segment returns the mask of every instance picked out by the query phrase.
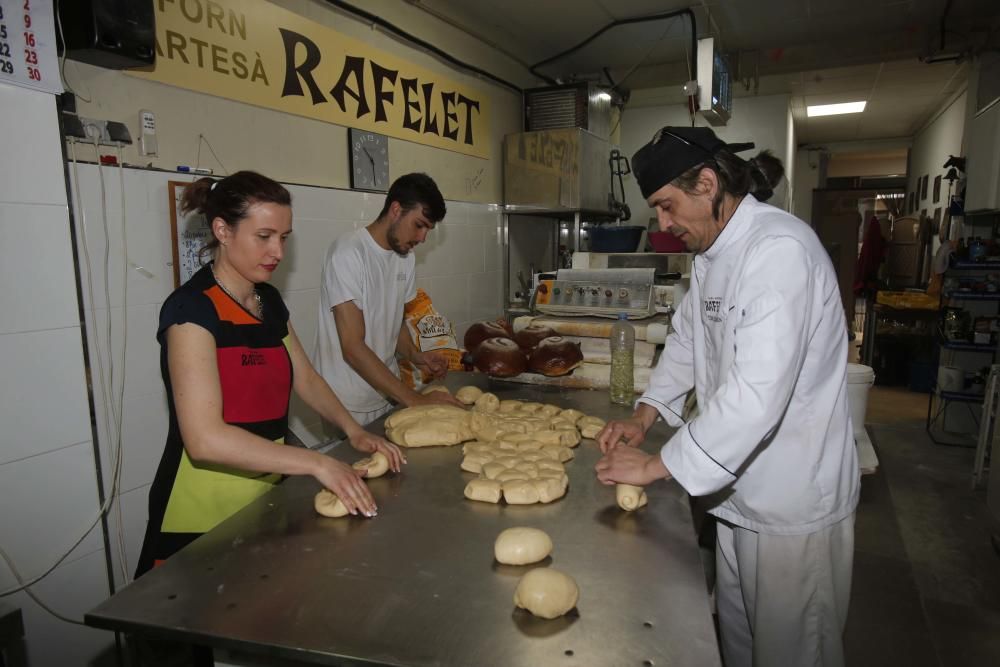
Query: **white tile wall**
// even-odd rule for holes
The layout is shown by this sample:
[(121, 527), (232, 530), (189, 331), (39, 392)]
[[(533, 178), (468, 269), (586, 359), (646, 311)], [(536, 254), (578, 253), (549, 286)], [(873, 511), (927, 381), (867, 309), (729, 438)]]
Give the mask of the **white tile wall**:
[(67, 215), (65, 206), (0, 203), (0, 248), (9, 249), (0, 265), (0, 283), (6, 287), (0, 291), (0, 334), (79, 326), (74, 270)]
[[(125, 492), (121, 498), (121, 522), (117, 508), (109, 514), (107, 519), (111, 545), (111, 556), (116, 587), (124, 586), (130, 580), (138, 562), (148, 517), (148, 493), (151, 486), (147, 485)], [(122, 538), (125, 548), (125, 566), (127, 577), (123, 576), (118, 544), (118, 537), (119, 524), (122, 528)]]
[[(0, 487), (5, 511), (0, 514), (0, 534), (4, 548), (26, 578), (35, 576), (48, 567), (82, 535), (96, 515), (98, 504), (96, 477), (94, 471), (92, 443), (86, 442), (67, 448), (0, 465)], [(73, 559), (103, 549), (99, 526), (91, 530), (69, 558)], [(0, 571), (0, 588), (5, 589), (16, 582), (5, 566)]]
[[(0, 421), (4, 426), (3, 443), (0, 447), (0, 464), (56, 450), (91, 439), (80, 330), (76, 327), (0, 335), (0, 366), (3, 370), (3, 380), (0, 384)], [(0, 501), (6, 496), (0, 486)], [(88, 469), (93, 473), (93, 464)]]
[[(41, 608), (23, 592), (6, 598), (21, 608), (28, 640), (27, 661), (33, 667), (95, 665), (113, 665), (114, 636), (111, 632), (70, 624), (55, 618)], [(95, 551), (84, 557), (63, 564), (45, 579), (33, 587), (32, 591), (47, 605), (63, 615), (81, 622), (84, 614), (108, 596), (107, 581), (103, 551)]]
[[(0, 246), (6, 251), (0, 274), (4, 289), (0, 301), (0, 369), (0, 422), (5, 426), (0, 445), (0, 543), (24, 576), (34, 577), (55, 563), (97, 515), (99, 504), (75, 277), (62, 155), (53, 96), (0, 84), (0, 104), (5, 118), (0, 127)], [(32, 589), (61, 612), (81, 620), (84, 612), (108, 596), (108, 586), (100, 527), (91, 530), (62, 564)], [(55, 619), (20, 592), (4, 600), (23, 608), (28, 656), (31, 665), (83, 664), (113, 642), (110, 634), (82, 628)], [(5, 564), (0, 563), (0, 590), (14, 585), (14, 577)]]
[(66, 193), (62, 183), (63, 165), (54, 98), (50, 95), (0, 83), (0, 109), (4, 110), (4, 123), (0, 131), (0, 201), (11, 203), (46, 204), (66, 206)]

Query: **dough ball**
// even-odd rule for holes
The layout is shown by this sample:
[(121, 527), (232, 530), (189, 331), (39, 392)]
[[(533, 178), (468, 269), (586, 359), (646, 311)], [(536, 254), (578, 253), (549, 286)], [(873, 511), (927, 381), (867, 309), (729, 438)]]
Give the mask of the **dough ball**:
[(539, 469), (532, 463), (528, 462), (523, 462), (516, 465), (512, 470), (515, 470), (521, 473), (528, 478), (532, 479), (538, 477), (539, 473)]
[(497, 396), (488, 392), (483, 392), (474, 402), (474, 409), (486, 413), (491, 413), (496, 412), (499, 408), (500, 402)]
[(533, 481), (524, 479), (515, 479), (502, 482), (504, 498), (508, 504), (533, 504), (539, 502), (539, 493)]
[(579, 596), (579, 590), (575, 581), (569, 576), (552, 568), (541, 567), (532, 570), (523, 576), (517, 586), (514, 596), (514, 602), (517, 607), (523, 608), (536, 616), (548, 619), (553, 619), (565, 614), (576, 606)]
[(502, 493), (502, 488), (500, 483), (492, 480), (482, 479), (473, 479), (466, 486), (464, 492), (465, 497), (471, 500), (483, 502), (495, 503), (499, 503)]
[(496, 443), (498, 449), (504, 451), (508, 453), (512, 453), (517, 451), (518, 445), (508, 440), (504, 439), (499, 439)]
[(512, 455), (504, 455), (496, 458), (495, 461), (503, 465), (508, 468), (512, 468), (522, 461), (519, 456)]
[(606, 425), (606, 421), (598, 417), (592, 416), (583, 416), (575, 424), (580, 431), (582, 436), (593, 440), (600, 431)]
[(464, 444), (462, 449), (463, 455), (474, 453), (493, 453), (495, 449), (493, 444), (480, 441), (471, 441)]
[(529, 440), (517, 444), (516, 448), (518, 452), (535, 452), (539, 450), (544, 446), (543, 443), (537, 440)]
[(648, 501), (646, 494), (643, 487), (626, 484), (616, 484), (616, 500), (619, 507), (624, 510), (629, 511), (633, 511), (646, 505)]
[(496, 481), (504, 484), (509, 483), (523, 481), (527, 482), (528, 478), (526, 474), (514, 468), (509, 468), (497, 474), (493, 479)]
[(553, 544), (550, 537), (543, 531), (535, 528), (523, 527), (514, 527), (502, 531), (496, 539), (494, 547), (495, 559), (501, 563), (511, 565), (523, 565), (537, 562), (546, 558), (553, 551)]
[(466, 405), (473, 405), (483, 395), (483, 391), (477, 387), (473, 386), (464, 386), (455, 393), (455, 398)]
[(495, 461), (482, 464), (481, 473), (485, 478), (492, 480), (497, 478), (497, 476), (509, 469), (502, 464)]
[(558, 445), (549, 445), (543, 447), (540, 452), (546, 455), (549, 459), (563, 463), (573, 459), (574, 457), (573, 451), (571, 448)]
[(458, 444), (476, 438), (470, 426), (470, 415), (465, 409), (453, 406), (434, 405), (406, 408), (390, 415), (385, 421), (386, 435), (393, 442), (401, 446), (416, 447)]
[[(547, 470), (553, 471), (561, 474), (565, 472), (565, 468), (563, 464), (557, 460), (554, 460), (550, 458), (542, 458), (534, 461), (537, 467), (540, 471)], [(545, 457), (544, 453), (540, 453), (540, 456)]]
[(527, 413), (533, 413), (539, 410), (543, 407), (543, 404), (536, 402), (525, 402), (520, 406), (520, 410)]
[(364, 471), (366, 479), (373, 479), (384, 475), (389, 469), (389, 462), (386, 456), (381, 452), (376, 451), (371, 457), (363, 458), (351, 465), (355, 470)]
[(499, 408), (500, 413), (507, 413), (515, 411), (519, 409), (522, 403), (521, 401), (517, 400), (504, 400), (500, 401)]
[(544, 445), (559, 445), (567, 447), (573, 447), (580, 443), (580, 433), (574, 428), (571, 430), (566, 429), (543, 431), (533, 434), (535, 439)]
[(430, 385), (422, 390), (421, 393), (424, 395), (428, 395), (433, 392), (438, 391), (443, 392), (450, 395), (450, 391), (446, 386), (442, 385)]
[[(564, 496), (568, 486), (568, 478), (564, 475), (557, 478), (549, 476), (542, 477), (540, 473), (538, 478), (532, 480), (536, 488), (541, 503), (550, 503)], [(566, 483), (562, 482), (565, 477)]]
[(537, 462), (541, 460), (546, 460), (546, 457), (538, 451), (528, 451), (524, 452), (518, 452), (519, 457), (524, 461), (533, 463)]
[(545, 404), (538, 410), (538, 414), (543, 417), (551, 417), (558, 414), (563, 410), (560, 407), (552, 404)]
[(574, 409), (566, 409), (559, 413), (559, 417), (572, 423), (575, 425), (576, 421), (585, 415), (581, 412)]
[(348, 515), (348, 511), (346, 507), (336, 495), (327, 489), (323, 489), (315, 496), (314, 503), (314, 508), (317, 513), (323, 516), (336, 518)]
[(492, 454), (484, 453), (470, 453), (465, 456), (461, 463), (461, 470), (478, 474), (481, 473), (482, 467), (485, 463), (490, 463), (493, 459)]

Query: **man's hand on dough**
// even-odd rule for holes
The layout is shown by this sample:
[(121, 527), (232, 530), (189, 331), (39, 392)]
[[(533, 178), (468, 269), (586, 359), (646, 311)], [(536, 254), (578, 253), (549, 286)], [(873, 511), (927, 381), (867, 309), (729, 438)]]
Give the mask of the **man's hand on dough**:
[(448, 392), (442, 391), (432, 391), (426, 394), (421, 394), (407, 407), (413, 407), (421, 405), (447, 405), (459, 407), (464, 409), (468, 407), (462, 403)]
[(645, 486), (659, 479), (670, 478), (671, 476), (659, 456), (654, 456), (632, 447), (614, 447), (594, 465), (598, 480), (607, 485), (621, 483)]
[(435, 379), (442, 378), (446, 376), (448, 368), (448, 362), (447, 358), (440, 354), (433, 352), (419, 352), (415, 354), (411, 360), (415, 366), (428, 373)]
[(602, 452), (606, 454), (612, 449), (621, 444), (630, 447), (637, 447), (643, 441), (645, 434), (645, 428), (640, 419), (634, 417), (626, 419), (609, 421), (601, 430), (596, 438)]
[(359, 512), (369, 517), (374, 517), (377, 513), (377, 506), (366, 484), (362, 479), (363, 472), (356, 470), (349, 465), (330, 457), (322, 457), (325, 459), (320, 468), (314, 475), (319, 482), (337, 496), (347, 509), (350, 514), (354, 515)]
[(361, 452), (371, 454), (375, 452), (380, 452), (384, 454), (389, 462), (389, 468), (394, 472), (400, 472), (402, 465), (406, 463), (406, 460), (400, 449), (394, 444), (367, 431), (363, 430), (349, 437), (349, 441), (353, 448)]

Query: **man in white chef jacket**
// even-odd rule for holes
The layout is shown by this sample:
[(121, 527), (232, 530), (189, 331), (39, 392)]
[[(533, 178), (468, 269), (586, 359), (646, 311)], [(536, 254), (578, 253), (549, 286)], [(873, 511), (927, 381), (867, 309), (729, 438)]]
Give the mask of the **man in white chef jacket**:
[[(632, 167), (646, 201), (657, 212), (660, 228), (678, 235), (695, 255), (689, 292), (677, 306), (665, 348), (631, 419), (609, 423), (597, 437), (605, 455), (595, 467), (601, 482), (645, 485), (673, 477), (693, 496), (705, 496), (710, 513), (718, 519), (716, 592), (723, 659), (727, 667), (759, 666), (844, 665), (842, 637), (849, 602), (853, 556), (854, 522), (860, 483), (846, 389), (847, 333), (838, 285), (831, 261), (814, 232), (800, 219), (763, 203), (782, 174), (781, 163), (765, 152), (748, 161), (735, 155), (753, 144), (726, 145), (708, 128), (664, 127), (633, 158)], [(636, 448), (658, 416), (679, 429), (655, 456)], [(685, 396), (694, 388), (699, 414), (686, 424), (682, 418)]]

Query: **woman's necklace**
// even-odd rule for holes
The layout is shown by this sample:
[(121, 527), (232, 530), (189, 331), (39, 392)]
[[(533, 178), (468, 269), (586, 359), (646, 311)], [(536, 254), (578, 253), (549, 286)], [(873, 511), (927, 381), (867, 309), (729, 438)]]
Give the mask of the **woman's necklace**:
[[(217, 276), (213, 263), (211, 266), (213, 277), (218, 286), (223, 290), (223, 292), (239, 304), (243, 305), (242, 301), (233, 294)], [(254, 287), (252, 291), (256, 304), (257, 318), (263, 321), (263, 310), (261, 297), (255, 287)]]

